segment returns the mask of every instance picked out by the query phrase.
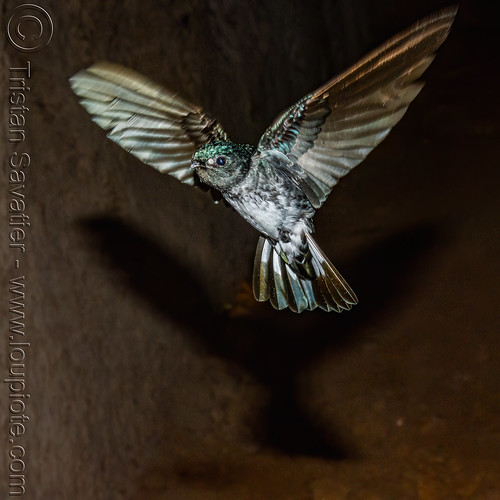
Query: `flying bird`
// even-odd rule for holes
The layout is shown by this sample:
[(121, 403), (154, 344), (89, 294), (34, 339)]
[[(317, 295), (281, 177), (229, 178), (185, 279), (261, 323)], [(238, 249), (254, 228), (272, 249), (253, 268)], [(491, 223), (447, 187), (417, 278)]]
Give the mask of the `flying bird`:
[(79, 72), (70, 79), (71, 86), (94, 121), (108, 132), (108, 137), (145, 163), (188, 184), (204, 188), (221, 197), (260, 232), (254, 263), (253, 290), (257, 301), (269, 300), (276, 309), (288, 308), (296, 312), (320, 308), (326, 311), (348, 311), (358, 300), (354, 292), (313, 239), (313, 217), (339, 180), (361, 162), (383, 140), (402, 117), (424, 85), (419, 79), (432, 61), (436, 51), (447, 37), (457, 11), (457, 7), (448, 7), (418, 22), (373, 51), (346, 71), (305, 96), (280, 114), (263, 134), (257, 146), (233, 143), (219, 122), (204, 111), (170, 91), (129, 69), (107, 62), (101, 62)]

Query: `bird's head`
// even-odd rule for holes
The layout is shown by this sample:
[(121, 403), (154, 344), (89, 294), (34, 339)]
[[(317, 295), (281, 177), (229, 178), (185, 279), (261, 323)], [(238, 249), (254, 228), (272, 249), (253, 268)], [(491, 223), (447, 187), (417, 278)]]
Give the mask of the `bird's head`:
[(194, 154), (192, 158), (191, 168), (194, 168), (200, 180), (210, 186), (223, 192), (236, 185), (243, 180), (250, 167), (251, 156), (255, 150), (254, 146), (238, 144), (227, 141), (217, 141), (208, 143), (199, 148)]

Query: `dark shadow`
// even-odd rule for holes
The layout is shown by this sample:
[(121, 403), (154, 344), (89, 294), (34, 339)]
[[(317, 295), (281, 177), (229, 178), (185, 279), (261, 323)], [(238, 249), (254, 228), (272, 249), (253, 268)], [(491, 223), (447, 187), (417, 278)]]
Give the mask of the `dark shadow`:
[(403, 300), (407, 301), (412, 285), (422, 271), (425, 259), (434, 251), (439, 234), (435, 227), (428, 225), (403, 230), (380, 241), (342, 269), (362, 301), (353, 312), (347, 312), (340, 315), (318, 311), (297, 315), (288, 311), (274, 311), (269, 304), (257, 304), (253, 316), (235, 319), (223, 314), (216, 314), (209, 306), (210, 302), (191, 271), (181, 265), (159, 244), (136, 228), (116, 218), (97, 217), (83, 220), (80, 225), (89, 238), (92, 248), (97, 248), (106, 266), (120, 270), (124, 278), (137, 294), (170, 319), (178, 323), (196, 343), (211, 353), (239, 365), (254, 376), (268, 392), (269, 398), (266, 409), (252, 427), (260, 444), (288, 454), (314, 456), (332, 459), (350, 458), (358, 456), (354, 445), (326, 430), (309, 415), (297, 386), (299, 376), (327, 350), (339, 350), (344, 344), (359, 341), (360, 332), (367, 323), (394, 313)]
[(208, 301), (192, 273), (181, 265), (163, 248), (159, 244), (139, 230), (117, 218), (109, 217), (96, 217), (82, 220), (79, 224), (90, 238), (92, 247), (103, 260), (104, 265), (120, 272), (122, 278), (137, 294), (151, 305), (177, 322), (195, 330), (206, 325), (206, 318), (212, 315)]

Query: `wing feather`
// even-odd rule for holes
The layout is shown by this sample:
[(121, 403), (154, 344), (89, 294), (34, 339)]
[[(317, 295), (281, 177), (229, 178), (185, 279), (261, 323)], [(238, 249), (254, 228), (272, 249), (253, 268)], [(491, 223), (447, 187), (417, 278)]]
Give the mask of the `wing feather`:
[(108, 137), (142, 161), (165, 173), (169, 174), (188, 184), (196, 184), (193, 171), (190, 167), (192, 154), (202, 145), (212, 140), (227, 140), (227, 136), (218, 122), (206, 114), (203, 110), (137, 73), (124, 67), (106, 62), (100, 62), (74, 75), (70, 80), (73, 90), (80, 98), (80, 102), (99, 126), (108, 131)]
[(262, 136), (259, 145), (260, 150), (275, 148), (294, 158), (310, 178), (311, 185), (319, 186), (322, 191), (318, 204), (311, 201), (317, 209), (324, 201), (337, 181), (356, 166), (384, 139), (405, 113), (409, 105), (422, 89), (423, 83), (418, 80), (434, 59), (434, 53), (446, 39), (458, 9), (454, 6), (442, 10), (418, 22), (408, 29), (397, 35), (369, 54), (358, 63), (302, 99), (279, 115)]

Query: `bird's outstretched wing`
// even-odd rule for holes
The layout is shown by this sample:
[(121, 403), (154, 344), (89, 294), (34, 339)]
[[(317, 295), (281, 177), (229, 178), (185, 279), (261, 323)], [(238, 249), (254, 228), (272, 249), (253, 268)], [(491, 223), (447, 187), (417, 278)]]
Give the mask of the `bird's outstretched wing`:
[(423, 83), (417, 80), (431, 63), (435, 52), (447, 37), (457, 11), (454, 6), (442, 10), (418, 22), (402, 33), (392, 38), (348, 70), (305, 97), (279, 115), (260, 139), (259, 150), (274, 148), (296, 159), (309, 178), (309, 185), (314, 193), (308, 195), (312, 204), (317, 208), (322, 204), (338, 180), (356, 166), (385, 138), (392, 128), (403, 116), (409, 105), (423, 87)]
[(93, 120), (105, 130), (109, 130), (108, 137), (145, 163), (173, 176), (188, 184), (195, 184), (194, 171), (190, 168), (192, 154), (202, 145), (213, 140), (227, 140), (227, 136), (220, 124), (209, 116), (199, 107), (195, 106), (155, 83), (135, 72), (122, 66), (105, 62), (100, 62), (74, 75), (70, 80), (73, 91), (81, 98), (81, 103), (92, 116)]

